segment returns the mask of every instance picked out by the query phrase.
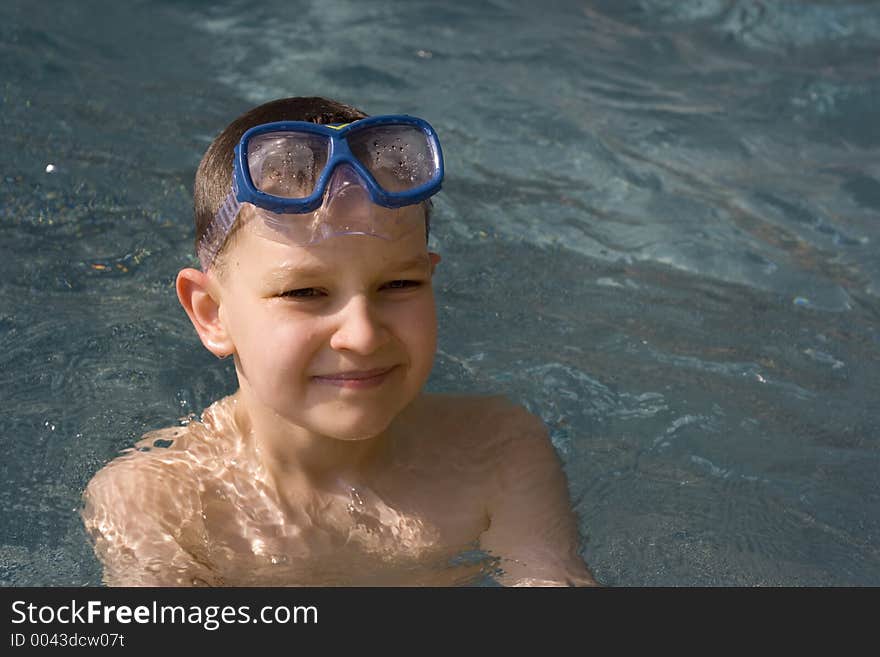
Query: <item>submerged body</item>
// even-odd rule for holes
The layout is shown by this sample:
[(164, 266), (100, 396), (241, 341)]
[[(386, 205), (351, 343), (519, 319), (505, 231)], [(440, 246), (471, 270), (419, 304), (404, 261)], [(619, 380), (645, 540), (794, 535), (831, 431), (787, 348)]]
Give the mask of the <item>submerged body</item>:
[[(523, 409), (498, 398), (422, 394), (400, 414), (357, 475), (334, 474), (321, 481), (297, 482), (278, 477), (263, 461), (259, 443), (241, 426), (236, 395), (222, 399), (206, 409), (201, 422), (148, 433), (135, 449), (113, 461), (94, 478), (86, 492), (85, 521), (105, 568), (105, 582), (110, 585), (192, 586), (197, 585), (267, 586), (326, 585), (462, 585), (488, 573), (505, 585), (586, 585), (594, 582), (577, 552), (577, 532), (559, 462), (540, 422)], [(461, 559), (461, 555), (478, 547), (496, 559)]]

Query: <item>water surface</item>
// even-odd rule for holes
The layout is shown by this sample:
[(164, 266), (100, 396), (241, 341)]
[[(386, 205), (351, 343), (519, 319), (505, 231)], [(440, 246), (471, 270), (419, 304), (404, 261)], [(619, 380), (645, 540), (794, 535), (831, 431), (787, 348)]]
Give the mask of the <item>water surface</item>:
[(0, 6), (0, 148), (0, 436), (4, 449), (0, 495), (0, 583), (15, 585), (99, 585), (100, 573), (77, 516), (80, 491), (96, 469), (148, 430), (169, 425), (234, 389), (234, 370), (203, 351), (173, 292), (176, 270), (192, 263), (191, 183), (201, 153), (225, 123), (252, 105), (286, 95), (326, 95), (361, 107), (369, 113), (402, 112), (425, 116), (439, 131), (447, 159), (447, 181), (437, 201), (432, 243), (445, 257), (436, 278), (442, 341), (429, 389), (505, 392), (544, 418), (565, 466), (585, 541), (583, 554), (601, 582), (613, 585), (880, 585), (880, 462), (878, 458), (880, 322), (880, 122), (880, 7), (874, 2), (719, 0), (416, 2), (291, 1), (27, 3), (15, 0)]

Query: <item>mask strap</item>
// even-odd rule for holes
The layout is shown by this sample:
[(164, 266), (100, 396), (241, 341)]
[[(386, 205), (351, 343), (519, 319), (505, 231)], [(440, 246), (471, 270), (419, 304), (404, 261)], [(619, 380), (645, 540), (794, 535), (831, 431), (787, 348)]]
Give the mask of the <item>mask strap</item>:
[(229, 232), (241, 207), (241, 203), (237, 199), (237, 191), (234, 182), (232, 188), (218, 210), (213, 220), (206, 230), (199, 244), (198, 255), (202, 270), (207, 271), (224, 243)]

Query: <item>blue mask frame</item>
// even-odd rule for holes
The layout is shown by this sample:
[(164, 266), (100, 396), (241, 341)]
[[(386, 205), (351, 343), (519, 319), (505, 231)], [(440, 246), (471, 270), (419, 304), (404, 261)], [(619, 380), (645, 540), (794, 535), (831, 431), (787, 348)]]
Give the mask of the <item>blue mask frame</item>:
[[(378, 115), (341, 125), (324, 125), (300, 121), (285, 121), (262, 124), (246, 131), (234, 150), (233, 179), (233, 194), (238, 203), (249, 203), (278, 214), (300, 214), (312, 212), (322, 205), (326, 188), (337, 166), (345, 162), (356, 171), (374, 203), (389, 208), (398, 208), (419, 203), (440, 191), (444, 173), (443, 157), (439, 141), (433, 128), (423, 119), (407, 115)], [(309, 197), (294, 199), (276, 196), (258, 190), (252, 180), (247, 162), (248, 144), (251, 139), (262, 134), (285, 131), (311, 133), (328, 137), (330, 145), (327, 163), (317, 181), (313, 192)], [(431, 179), (419, 186), (409, 190), (398, 192), (389, 192), (381, 187), (367, 169), (352, 153), (346, 139), (350, 133), (372, 127), (370, 126), (404, 125), (416, 127), (422, 131), (431, 147), (434, 159), (435, 172)]]

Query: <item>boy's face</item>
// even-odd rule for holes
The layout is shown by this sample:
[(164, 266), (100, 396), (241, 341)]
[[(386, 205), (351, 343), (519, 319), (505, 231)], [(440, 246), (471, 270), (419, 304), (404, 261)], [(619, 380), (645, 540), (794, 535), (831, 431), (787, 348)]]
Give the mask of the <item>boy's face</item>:
[[(310, 246), (295, 246), (270, 239), (246, 221), (225, 256), (227, 264), (222, 280), (218, 280), (221, 320), (234, 344), (240, 385), (246, 385), (261, 407), (299, 426), (322, 435), (349, 440), (368, 438), (379, 433), (419, 394), (431, 370), (436, 344), (436, 316), (431, 277), (439, 256), (427, 252), (423, 227), (392, 241), (364, 235), (339, 235)], [(402, 209), (424, 217), (421, 205)]]

